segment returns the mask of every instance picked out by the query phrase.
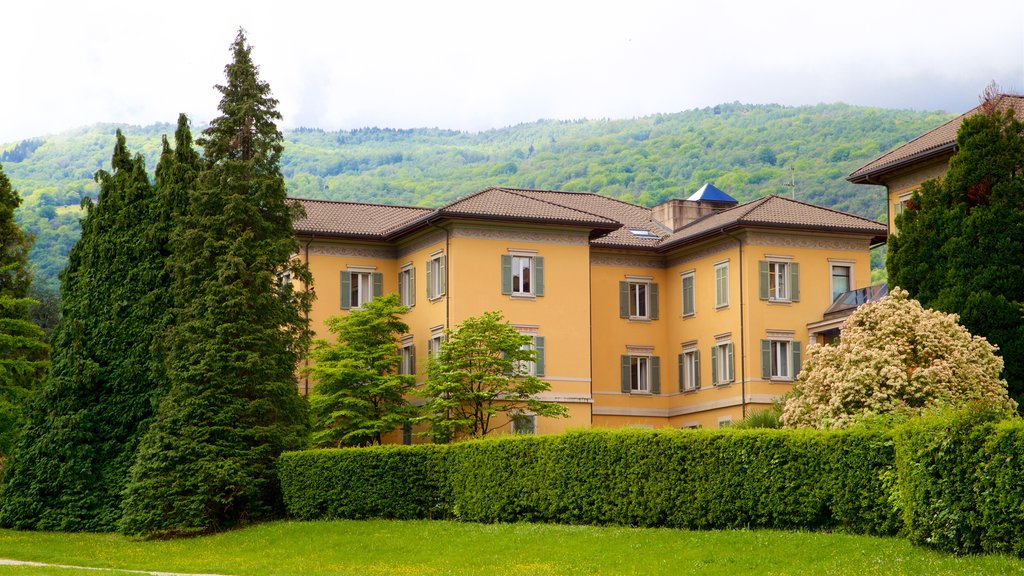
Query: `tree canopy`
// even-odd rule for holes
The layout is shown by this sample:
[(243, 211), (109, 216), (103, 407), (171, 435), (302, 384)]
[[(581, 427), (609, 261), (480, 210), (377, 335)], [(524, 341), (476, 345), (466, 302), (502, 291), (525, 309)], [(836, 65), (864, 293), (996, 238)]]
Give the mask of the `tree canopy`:
[(896, 412), (915, 413), (939, 407), (961, 406), (974, 402), (983, 402), (1012, 412), (1017, 403), (1007, 396), (1006, 382), (999, 377), (1004, 364), (992, 345), (983, 338), (971, 335), (967, 329), (957, 323), (957, 316), (927, 309), (900, 288), (894, 288), (888, 296), (877, 302), (862, 305), (846, 320), (838, 345), (809, 346), (803, 368), (783, 408), (781, 419), (784, 426), (827, 428), (847, 426), (869, 416)]
[(971, 332), (985, 337), (998, 347), (1005, 362), (1005, 375), (1011, 395), (1020, 400), (1024, 395), (1024, 124), (1015, 117), (1012, 110), (997, 111), (994, 99), (989, 99), (981, 112), (964, 120), (957, 135), (958, 149), (944, 178), (927, 182), (913, 196), (906, 210), (895, 219), (899, 233), (890, 237), (887, 264), (890, 284), (902, 286), (926, 307), (958, 314), (961, 321)]
[(409, 370), (404, 374), (400, 369), (402, 362), (397, 339), (408, 331), (408, 327), (400, 318), (409, 309), (401, 304), (396, 293), (378, 297), (343, 316), (330, 317), (326, 323), (337, 342), (318, 341), (311, 355), (315, 363), (309, 370), (317, 385), (309, 397), (314, 430), (313, 442), (320, 447), (380, 444), (383, 435), (411, 422), (416, 411), (406, 398), (415, 385), (414, 358), (411, 354), (406, 358)]
[(564, 407), (556, 403), (542, 401), (535, 395), (550, 389), (550, 385), (537, 377), (538, 355), (533, 338), (519, 332), (503, 318), (500, 312), (493, 311), (467, 319), (453, 329), (445, 330), (445, 338), (436, 354), (428, 359), (427, 379), (420, 392), (427, 400), (423, 419), (430, 423), (432, 436), (438, 440), (481, 437), (498, 428), (508, 425), (513, 416), (526, 413), (546, 417), (564, 417), (567, 413)]

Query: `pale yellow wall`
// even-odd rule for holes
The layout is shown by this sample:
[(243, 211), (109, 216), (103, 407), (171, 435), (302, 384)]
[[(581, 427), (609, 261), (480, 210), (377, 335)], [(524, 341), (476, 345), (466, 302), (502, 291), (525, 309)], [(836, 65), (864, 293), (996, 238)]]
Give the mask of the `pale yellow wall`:
[[(465, 319), (495, 310), (501, 311), (507, 321), (545, 338), (545, 375), (541, 378), (552, 386), (546, 395), (570, 408), (570, 419), (538, 419), (538, 433), (552, 432), (574, 427), (588, 427), (590, 423), (590, 316), (588, 253), (588, 232), (570, 229), (486, 226), (478, 223), (456, 223), (451, 229), (451, 254), (448, 261), (450, 320), (452, 329)], [(544, 258), (544, 295), (531, 298), (517, 297), (501, 294), (501, 256), (511, 251)]]
[(910, 169), (888, 177), (884, 182), (887, 189), (888, 205), (888, 213), (890, 232), (894, 229), (895, 206), (906, 199), (926, 181), (931, 179), (943, 177), (948, 170), (950, 156), (947, 156), (922, 165), (915, 165)]

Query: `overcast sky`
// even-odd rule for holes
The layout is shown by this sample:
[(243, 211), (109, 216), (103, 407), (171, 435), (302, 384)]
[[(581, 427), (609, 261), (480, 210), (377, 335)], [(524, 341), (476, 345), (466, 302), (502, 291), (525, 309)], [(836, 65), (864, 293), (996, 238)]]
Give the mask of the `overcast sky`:
[(239, 26), (245, 28), (263, 79), (269, 82), (284, 117), (282, 128), (437, 127), (476, 131), (540, 119), (617, 118), (679, 111), (733, 101), (793, 105), (839, 102), (862, 105), (962, 112), (974, 106), (987, 82), (994, 80), (1009, 91), (1024, 92), (1024, 0), (998, 0), (993, 2), (869, 0), (686, 2), (627, 0), (617, 2), (542, 0), (454, 2), (449, 0), (329, 2), (188, 0), (115, 2), (26, 0), (4, 6), (0, 18), (0, 144), (98, 122), (145, 124), (174, 121), (184, 111), (198, 124), (214, 117), (229, 46)]

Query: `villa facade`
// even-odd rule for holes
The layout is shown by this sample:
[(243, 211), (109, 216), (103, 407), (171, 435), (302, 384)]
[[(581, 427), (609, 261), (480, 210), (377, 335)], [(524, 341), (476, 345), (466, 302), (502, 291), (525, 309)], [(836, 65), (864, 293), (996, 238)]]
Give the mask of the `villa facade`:
[[(542, 397), (566, 406), (569, 418), (551, 419), (524, 414), (502, 430), (545, 434), (590, 427), (722, 427), (766, 406), (791, 387), (812, 331), (839, 294), (870, 284), (869, 246), (885, 240), (884, 224), (777, 196), (768, 196), (742, 205), (708, 184), (688, 198), (648, 208), (593, 194), (491, 187), (437, 209), (300, 199), (307, 216), (296, 224), (302, 256), (310, 265), (317, 297), (310, 320), (319, 337), (330, 338), (323, 321), (357, 307), (377, 295), (396, 292), (410, 309), (405, 319), (410, 331), (400, 339), (404, 371), (423, 378), (427, 359), (441, 343), (444, 330), (487, 311), (498, 310), (521, 332), (530, 335), (539, 354), (533, 371), (552, 386)], [(421, 441), (407, 430), (392, 433), (387, 442)], [(304, 379), (299, 385), (307, 393), (316, 383)]]

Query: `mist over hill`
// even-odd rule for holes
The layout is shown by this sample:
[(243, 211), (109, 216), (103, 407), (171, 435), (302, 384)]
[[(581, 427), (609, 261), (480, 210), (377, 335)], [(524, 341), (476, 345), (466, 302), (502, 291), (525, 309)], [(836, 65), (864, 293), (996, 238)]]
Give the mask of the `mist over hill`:
[[(430, 128), (412, 129), (371, 128), (330, 132), (308, 127), (286, 132), (282, 167), (291, 196), (429, 206), (436, 206), (491, 185), (593, 192), (648, 206), (675, 197), (685, 197), (709, 181), (743, 202), (769, 194), (795, 195), (797, 199), (875, 219), (885, 217), (885, 198), (880, 189), (849, 184), (844, 177), (865, 162), (953, 117), (949, 113), (871, 108), (837, 104), (793, 107), (731, 103), (702, 109), (621, 120), (545, 120), (475, 133)], [(161, 135), (172, 135), (173, 124), (138, 126), (99, 124), (53, 135), (0, 145), (0, 163), (24, 201), (17, 220), (37, 238), (31, 257), (38, 285), (54, 289), (70, 248), (78, 238), (80, 205), (84, 197), (96, 197), (95, 171), (108, 167), (117, 128), (125, 133), (130, 151), (143, 154), (151, 171), (159, 155)]]

